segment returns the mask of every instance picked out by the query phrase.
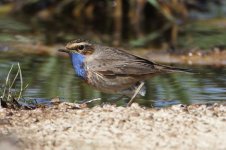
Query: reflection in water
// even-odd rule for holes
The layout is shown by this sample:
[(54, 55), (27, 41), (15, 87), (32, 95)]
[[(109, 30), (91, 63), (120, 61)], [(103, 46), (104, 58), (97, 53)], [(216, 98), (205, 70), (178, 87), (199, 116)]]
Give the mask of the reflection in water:
[[(118, 96), (114, 95), (110, 95), (99, 92), (88, 86), (75, 76), (74, 70), (72, 69), (69, 58), (55, 57), (43, 57), (45, 56), (37, 57), (27, 56), (16, 58), (1, 56), (0, 63), (0, 83), (3, 83), (11, 65), (14, 63), (20, 62), (24, 79), (24, 82), (29, 84), (28, 88), (25, 93), (24, 97), (37, 98), (52, 98), (58, 96), (66, 100), (73, 102), (78, 102), (87, 99), (91, 99), (101, 97), (102, 101), (106, 102)], [(146, 82), (147, 89), (147, 93), (145, 97), (139, 98), (136, 101), (145, 106), (156, 106), (160, 107), (180, 103), (201, 103), (222, 101), (226, 101), (226, 80), (225, 76), (226, 72), (226, 68), (218, 68), (201, 66), (199, 67), (189, 66), (184, 68), (193, 68), (200, 73), (196, 74), (180, 73), (168, 74), (154, 77)], [(128, 102), (124, 99), (116, 103), (122, 105)], [(98, 101), (94, 103), (102, 103)]]

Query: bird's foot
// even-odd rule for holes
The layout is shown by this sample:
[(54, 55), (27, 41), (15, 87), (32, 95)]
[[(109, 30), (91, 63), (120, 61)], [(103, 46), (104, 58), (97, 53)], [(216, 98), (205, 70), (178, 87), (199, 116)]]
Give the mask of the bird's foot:
[(144, 85), (144, 81), (143, 83), (142, 81), (135, 91), (133, 96), (131, 98), (127, 105), (127, 107), (130, 107), (133, 102), (134, 99), (137, 95), (143, 86)]

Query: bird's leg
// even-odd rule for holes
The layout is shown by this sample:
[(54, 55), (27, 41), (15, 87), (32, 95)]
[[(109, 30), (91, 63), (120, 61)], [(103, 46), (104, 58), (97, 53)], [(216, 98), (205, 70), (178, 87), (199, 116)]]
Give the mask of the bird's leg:
[(131, 106), (131, 104), (132, 104), (134, 99), (137, 95), (143, 86), (144, 84), (144, 82), (141, 82), (139, 86), (138, 86), (130, 100), (127, 105), (127, 107)]

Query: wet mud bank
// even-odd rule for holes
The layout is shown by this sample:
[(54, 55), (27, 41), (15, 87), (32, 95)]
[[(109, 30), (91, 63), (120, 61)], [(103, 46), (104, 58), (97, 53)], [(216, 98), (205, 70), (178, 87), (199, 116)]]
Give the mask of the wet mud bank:
[[(120, 49), (128, 50), (129, 53), (132, 53), (139, 56), (144, 57), (150, 60), (162, 63), (175, 63), (179, 64), (200, 65), (226, 65), (226, 50), (212, 49), (214, 50), (193, 50), (185, 52), (180, 53), (180, 49), (176, 51), (178, 52), (170, 53), (167, 51), (163, 50), (145, 49), (135, 49), (129, 50), (125, 47), (124, 47)], [(10, 43), (6, 43), (2, 45), (0, 43), (0, 51), (4, 51), (11, 54), (12, 56), (15, 52), (15, 54), (18, 55), (18, 49), (22, 54), (27, 55), (27, 54), (44, 55), (52, 55), (50, 56), (62, 55), (68, 57), (68, 55), (67, 54), (59, 53), (58, 50), (64, 48), (64, 45), (61, 45), (47, 46), (43, 44), (29, 45), (31, 44)]]

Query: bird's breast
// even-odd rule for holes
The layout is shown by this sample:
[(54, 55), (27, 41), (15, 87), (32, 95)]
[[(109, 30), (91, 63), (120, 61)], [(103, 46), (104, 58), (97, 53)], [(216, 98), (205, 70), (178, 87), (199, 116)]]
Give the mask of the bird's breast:
[(75, 53), (71, 54), (70, 54), (73, 67), (75, 71), (77, 76), (83, 79), (86, 79), (87, 76), (85, 66), (84, 64), (85, 60), (85, 56), (81, 54)]

